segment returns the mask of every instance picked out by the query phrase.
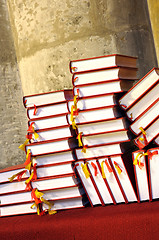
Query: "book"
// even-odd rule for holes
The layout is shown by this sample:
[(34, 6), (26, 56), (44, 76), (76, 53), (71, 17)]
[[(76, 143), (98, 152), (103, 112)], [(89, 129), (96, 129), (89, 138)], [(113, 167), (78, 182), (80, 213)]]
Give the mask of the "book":
[(90, 160), (94, 158), (105, 157), (113, 155), (118, 155), (122, 154), (127, 151), (130, 147), (130, 139), (129, 141), (121, 143), (117, 142), (115, 143), (92, 146), (87, 146), (86, 151), (87, 152), (83, 152), (81, 148), (77, 149), (75, 149), (75, 153), (77, 160)]
[(58, 128), (51, 128), (47, 130), (44, 129), (40, 130), (36, 130), (36, 135), (35, 137), (34, 133), (28, 133), (29, 138), (31, 143), (34, 143), (44, 141), (60, 139), (64, 138), (68, 138), (72, 137), (72, 134), (71, 129), (68, 124), (68, 126), (62, 126)]
[(129, 90), (119, 101), (120, 106), (125, 110), (126, 110), (132, 106), (135, 102), (138, 102), (141, 97), (145, 95), (147, 91), (149, 91), (157, 82), (158, 84), (159, 78), (159, 68), (154, 68), (150, 71), (142, 78), (130, 89)]
[(52, 91), (50, 92), (37, 94), (25, 96), (23, 98), (24, 107), (28, 108), (29, 107), (39, 106), (43, 105), (48, 104), (58, 103), (65, 102), (73, 97), (72, 90), (73, 89), (66, 89), (57, 91)]
[[(79, 182), (77, 178), (75, 178), (75, 174), (69, 174), (65, 175), (61, 175), (57, 177), (40, 178), (41, 179), (34, 180), (31, 182), (32, 188), (36, 188), (40, 191), (47, 190), (51, 190), (60, 188), (71, 187), (75, 185), (79, 184)], [(0, 192), (0, 196), (7, 194), (24, 192), (26, 188), (26, 186), (25, 181), (19, 181), (21, 182), (15, 181), (14, 182), (4, 183), (1, 184)]]
[[(65, 199), (70, 198), (79, 197), (85, 194), (84, 189), (81, 187), (75, 185), (71, 187), (61, 188), (53, 190), (49, 190), (47, 191), (43, 190), (43, 194), (44, 199), (49, 200), (49, 199), (56, 200)], [(7, 194), (0, 196), (0, 207), (5, 205), (9, 205), (14, 204), (23, 203), (32, 201), (31, 192), (30, 190), (29, 192), (25, 192), (15, 193)]]
[[(119, 96), (122, 94), (118, 93), (118, 94), (113, 93), (109, 93), (107, 94), (99, 95), (79, 98), (77, 98), (77, 109), (80, 110), (94, 109), (95, 108), (103, 107), (117, 105), (118, 103)], [(71, 108), (73, 104), (74, 106), (74, 102), (75, 101), (71, 100), (67, 102), (68, 104), (68, 108), (70, 113), (71, 112)]]
[(73, 87), (73, 91), (74, 95), (78, 95), (79, 97), (83, 97), (94, 96), (103, 94), (114, 93), (120, 93), (128, 91), (134, 84), (134, 80), (127, 80), (117, 79), (112, 81), (112, 80), (105, 82), (101, 82), (82, 85), (75, 86)]
[(56, 128), (63, 126), (68, 126), (67, 118), (67, 114), (63, 114), (65, 115), (57, 116), (58, 117), (55, 116), (45, 117), (34, 119), (28, 121), (28, 126), (31, 126), (29, 125), (34, 124), (34, 128), (35, 132), (37, 130), (45, 129)]
[(154, 120), (158, 118), (159, 101), (159, 97), (152, 105), (150, 105), (148, 109), (147, 109), (137, 118), (136, 119), (130, 126), (130, 130), (136, 135), (140, 134), (142, 131), (142, 129), (144, 129), (148, 127)]
[(159, 197), (159, 187), (158, 189), (159, 176), (158, 171), (159, 173), (159, 148), (152, 148), (148, 150), (148, 166), (149, 178), (150, 192), (151, 200), (154, 199), (158, 199)]
[(99, 83), (108, 81), (112, 80), (111, 81), (118, 79), (127, 79), (136, 80), (137, 78), (137, 68), (119, 67), (112, 67), (114, 68), (109, 68), (98, 71), (93, 71), (78, 73), (73, 74), (72, 81), (73, 86), (79, 86), (87, 84)]
[(125, 117), (122, 117), (118, 118), (113, 118), (109, 120), (102, 120), (91, 122), (81, 123), (77, 124), (79, 134), (81, 131), (83, 134), (84, 135), (92, 134), (101, 133), (105, 131), (106, 132), (112, 132), (114, 131), (128, 129), (128, 128), (130, 124)]
[(108, 55), (102, 56), (89, 58), (85, 59), (81, 59), (70, 61), (70, 71), (71, 73), (87, 71), (98, 69), (99, 70), (110, 67), (120, 66), (136, 68), (137, 59), (138, 58), (124, 55), (114, 54), (110, 54), (112, 55)]
[(20, 164), (20, 165), (13, 166), (0, 170), (0, 184), (2, 183), (9, 182), (9, 178), (13, 176), (14, 174), (16, 179), (16, 175), (21, 172), (22, 173), (21, 175), (21, 179), (25, 179), (29, 177), (30, 175), (29, 171), (26, 168), (25, 170), (25, 166), (24, 164)]
[(68, 113), (67, 103), (65, 102), (63, 103), (62, 103), (51, 105), (42, 105), (35, 107), (28, 107), (27, 110), (27, 114), (28, 118), (32, 120), (32, 119), (36, 120), (35, 119), (44, 117), (53, 116), (57, 116), (55, 117)]
[[(131, 160), (126, 156), (125, 158), (125, 154), (121, 155), (115, 156), (110, 156), (109, 161), (111, 161), (111, 162), (113, 166), (113, 170), (115, 171), (116, 175), (117, 181), (119, 181), (122, 187), (123, 193), (124, 191), (125, 199), (129, 202), (137, 202), (137, 198), (136, 193), (134, 188), (135, 188), (134, 184), (135, 180), (134, 175), (132, 177), (133, 169), (133, 164)], [(117, 167), (116, 165), (117, 163)], [(119, 170), (118, 168), (119, 166)]]
[[(90, 203), (92, 207), (95, 205), (104, 205), (103, 201), (99, 192), (96, 187), (96, 186), (88, 169), (84, 162), (85, 161), (77, 161), (75, 165), (75, 168), (82, 184), (84, 189), (86, 193)], [(83, 167), (85, 166), (88, 176), (84, 174)]]
[(65, 151), (70, 150), (76, 147), (77, 147), (77, 143), (76, 143), (75, 139), (71, 138), (57, 139), (56, 140), (44, 141), (36, 143), (32, 143), (25, 146), (26, 154), (29, 149), (30, 151), (32, 156), (44, 154), (50, 154), (54, 152)]
[[(15, 204), (13, 205), (0, 207), (0, 217), (7, 216), (19, 215), (26, 214), (32, 214), (37, 212), (37, 209), (35, 208), (31, 208), (32, 204), (33, 205), (32, 201), (31, 203)], [(53, 201), (54, 206), (50, 209), (53, 210), (63, 210), (70, 209), (81, 208), (85, 206), (86, 203), (87, 205), (87, 201), (84, 202), (82, 197), (79, 197), (75, 198), (70, 198), (63, 200), (63, 199), (61, 200)], [(48, 209), (48, 206), (44, 206), (43, 209), (44, 210)]]
[[(95, 121), (108, 120), (119, 117), (122, 117), (122, 113), (118, 107), (116, 106), (110, 106), (108, 107), (98, 108), (94, 109), (86, 110), (79, 111), (79, 112), (75, 119), (76, 124), (81, 123), (93, 122)], [(71, 116), (71, 114), (68, 114), (68, 121), (71, 126), (72, 123), (70, 118)]]
[(129, 120), (133, 121), (143, 113), (147, 108), (153, 104), (158, 97), (159, 89), (159, 81), (157, 85), (156, 85), (141, 98), (140, 99), (139, 101), (135, 102), (135, 104), (130, 107), (126, 112), (126, 114), (129, 119)]
[(114, 204), (112, 203), (116, 204), (116, 202), (113, 195), (111, 190), (108, 184), (106, 184), (99, 169), (99, 167), (95, 159), (87, 161), (86, 160), (87, 166), (93, 179), (97, 189), (98, 189), (99, 192), (101, 196), (102, 200), (102, 201), (105, 205), (110, 204)]
[[(72, 165), (72, 162), (65, 162), (67, 163), (55, 164), (42, 166), (38, 166), (36, 169), (37, 174), (37, 178), (42, 178), (53, 177), (53, 176), (55, 177), (61, 175), (69, 174), (73, 174), (74, 172)], [(35, 160), (34, 163), (36, 162)]]
[(49, 153), (43, 154), (34, 155), (34, 161), (36, 161), (37, 167), (40, 166), (42, 166), (54, 164), (59, 164), (69, 162), (73, 162), (75, 161), (72, 153), (72, 150), (66, 150), (68, 151), (64, 151), (54, 152), (50, 154)]
[(122, 194), (123, 190), (121, 191), (122, 188), (118, 180), (118, 182), (117, 182), (114, 171), (113, 170), (108, 159), (109, 158), (101, 158), (97, 160), (97, 165), (98, 163), (99, 169), (100, 171), (103, 176), (103, 180), (105, 183), (105, 184), (107, 183), (110, 189), (115, 201), (115, 203), (127, 203), (127, 199), (126, 201), (124, 194)]
[(54, 189), (60, 188), (69, 187), (79, 184), (79, 180), (75, 177), (75, 174), (66, 174), (68, 175), (63, 175), (56, 177), (50, 177), (43, 179), (43, 178), (35, 180), (37, 181), (32, 181), (32, 186), (33, 188), (37, 188), (40, 191)]
[(116, 130), (118, 131), (103, 133), (105, 132), (98, 134), (98, 133), (96, 134), (82, 135), (82, 141), (84, 146), (92, 146), (104, 144), (119, 142), (124, 142), (132, 138), (131, 137), (131, 136), (127, 130)]
[(148, 145), (159, 133), (159, 118), (157, 118), (150, 126), (145, 129), (146, 135), (142, 133), (137, 137), (134, 139), (134, 143), (141, 149)]
[(148, 181), (148, 177), (146, 161), (145, 151), (143, 150), (139, 150), (132, 152), (132, 156), (134, 167), (134, 171), (136, 182), (137, 194), (138, 198), (138, 202), (143, 201), (149, 201), (150, 199), (149, 185)]

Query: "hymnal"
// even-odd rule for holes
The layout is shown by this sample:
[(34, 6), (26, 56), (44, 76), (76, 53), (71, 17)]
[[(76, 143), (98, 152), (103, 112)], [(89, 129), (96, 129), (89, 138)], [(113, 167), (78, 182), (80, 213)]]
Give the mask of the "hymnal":
[[(0, 216), (9, 216), (16, 215), (27, 214), (36, 213), (37, 211), (37, 209), (35, 208), (31, 208), (31, 207), (33, 204), (33, 202), (29, 203), (17, 204), (13, 205), (0, 207)], [(53, 208), (52, 206), (51, 210), (58, 210), (71, 209), (84, 207), (87, 202), (87, 201), (84, 202), (82, 197), (78, 197), (76, 198), (72, 198), (64, 199), (53, 201)], [(44, 206), (43, 209), (44, 210), (48, 209), (48, 207), (46, 206)]]
[(127, 117), (132, 121), (133, 121), (138, 117), (147, 109), (148, 109), (148, 107), (152, 105), (158, 97), (159, 89), (159, 81), (157, 85), (156, 85), (138, 101), (136, 102), (135, 103), (132, 107), (127, 110), (126, 113)]
[[(95, 108), (110, 106), (117, 105), (118, 103), (118, 96), (116, 96), (121, 94), (108, 93), (110, 94), (108, 94), (93, 96), (85, 97), (81, 98), (77, 98), (77, 106), (78, 110), (85, 110)], [(71, 108), (75, 101), (71, 100), (69, 101), (68, 102), (68, 106), (69, 112), (71, 112)]]
[[(43, 195), (46, 200), (53, 199), (51, 200), (56, 200), (70, 198), (79, 197), (86, 193), (83, 191), (85, 190), (81, 187), (79, 187), (75, 185), (71, 187), (61, 188), (53, 190), (49, 190), (47, 191), (43, 190)], [(28, 202), (32, 200), (31, 195), (31, 191), (27, 192), (25, 192), (15, 193), (7, 194), (0, 196), (0, 206), (4, 205), (8, 205), (20, 203)]]
[(29, 148), (33, 157), (35, 155), (47, 154), (55, 152), (64, 151), (72, 149), (78, 146), (73, 138), (65, 138), (63, 139), (59, 139), (47, 141), (40, 142), (36, 143), (32, 143), (28, 145), (26, 145), (26, 152), (27, 152)]
[[(40, 190), (40, 191), (47, 190), (51, 190), (59, 188), (71, 187), (79, 183), (74, 174), (69, 174), (65, 175), (62, 175), (57, 177), (53, 177), (37, 179), (36, 181), (34, 180), (31, 182), (32, 188), (36, 188)], [(1, 184), (0, 193), (0, 195), (9, 194), (13, 193), (24, 192), (26, 188), (26, 186), (25, 181), (19, 181), (21, 182), (16, 181), (18, 182), (5, 183)]]
[(120, 118), (114, 118), (110, 120), (101, 120), (93, 122), (91, 122), (81, 123), (77, 124), (78, 128), (78, 132), (82, 132), (84, 136), (85, 135), (92, 134), (101, 133), (105, 131), (106, 132), (112, 132), (114, 131), (128, 129), (129, 125), (130, 125), (126, 118), (122, 117)]
[[(112, 168), (108, 159), (106, 158), (102, 158), (97, 160), (98, 164), (100, 170), (103, 175), (105, 183), (107, 182), (107, 183), (111, 190), (111, 192), (114, 198), (116, 203), (120, 203), (124, 202), (124, 203), (126, 202), (122, 193), (121, 188), (123, 188), (119, 184), (116, 179), (115, 174)], [(111, 172), (110, 170), (111, 168)]]
[[(84, 165), (86, 169), (87, 168), (87, 167), (84, 162), (85, 161), (77, 161), (75, 165), (75, 167), (77, 171), (77, 173), (80, 179), (84, 189), (86, 193), (92, 207), (95, 205), (101, 205), (102, 203), (104, 204), (101, 198), (99, 191), (97, 191), (96, 187), (95, 189), (95, 184), (90, 173), (91, 172), (88, 172), (89, 176), (88, 174), (87, 178), (83, 170)], [(88, 170), (88, 169), (85, 170), (89, 171)]]
[(62, 138), (68, 138), (72, 137), (71, 129), (70, 129), (69, 125), (67, 126), (62, 126), (58, 128), (53, 128), (46, 130), (45, 129), (41, 130), (36, 130), (36, 132), (37, 136), (35, 137), (34, 133), (28, 133), (28, 137), (29, 135), (31, 139), (30, 140), (31, 143), (52, 140), (54, 140)]
[(148, 150), (148, 165), (149, 175), (149, 179), (150, 191), (151, 199), (158, 199), (159, 197), (159, 189), (158, 185), (159, 179), (159, 148), (153, 148)]
[(140, 134), (142, 132), (141, 128), (144, 129), (149, 125), (157, 118), (158, 118), (159, 102), (159, 97), (152, 105), (137, 118), (130, 126), (130, 130), (136, 135)]
[(147, 128), (146, 128), (144, 132), (145, 132), (145, 134), (141, 133), (138, 137), (134, 139), (135, 144), (141, 149), (148, 145), (159, 133), (159, 118), (158, 118)]
[(65, 102), (63, 103), (62, 103), (51, 105), (44, 105), (38, 106), (35, 108), (36, 107), (31, 107), (27, 108), (27, 114), (28, 118), (32, 120), (33, 119), (41, 118), (43, 117), (54, 116), (58, 117), (56, 116), (61, 115), (68, 113), (67, 103)]
[(136, 66), (137, 59), (138, 58), (129, 56), (116, 54), (111, 54), (113, 55), (108, 55), (96, 57), (84, 59), (81, 59), (70, 61), (70, 69), (71, 73), (87, 71), (104, 69), (105, 68), (119, 66), (130, 67), (135, 68)]
[[(77, 125), (79, 123), (84, 123), (98, 121), (103, 120), (114, 119), (112, 118), (122, 117), (122, 113), (118, 107), (116, 106), (111, 106), (107, 107), (99, 108), (88, 110), (79, 111), (79, 112), (75, 119)], [(69, 124), (73, 124), (72, 123), (70, 119), (71, 114), (68, 114), (68, 120)]]
[(92, 146), (104, 144), (119, 142), (124, 142), (130, 139), (130, 138), (129, 134), (127, 130), (116, 130), (118, 131), (103, 133), (98, 134), (82, 135), (82, 141), (84, 146)]
[(94, 146), (89, 146), (86, 148), (86, 152), (83, 152), (82, 149), (75, 149), (76, 156), (78, 160), (87, 160), (95, 158), (103, 157), (113, 155), (119, 155), (125, 152), (129, 147), (130, 149), (130, 143), (128, 140), (127, 142), (121, 143), (118, 142), (118, 143), (98, 145)]
[(53, 116), (55, 117), (49, 116), (51, 117), (46, 117), (35, 119), (29, 120), (28, 122), (28, 126), (29, 126), (34, 123), (34, 130), (38, 130), (45, 129), (55, 128), (55, 127), (57, 128), (63, 126), (68, 126), (67, 118), (67, 114), (63, 114), (65, 115), (57, 116)]
[(103, 94), (114, 93), (121, 93), (127, 91), (133, 86), (134, 82), (134, 80), (125, 80), (118, 79), (114, 80), (110, 80), (110, 81), (91, 84), (79, 85), (73, 88), (73, 91), (74, 95), (78, 95), (79, 97), (83, 97), (94, 96)]
[[(14, 166), (0, 170), (0, 183), (2, 183), (9, 182), (9, 178), (12, 177), (12, 176), (17, 174), (21, 172), (22, 173), (21, 178), (21, 179), (25, 179), (29, 177), (30, 175), (29, 171), (26, 168), (25, 170), (25, 165), (23, 164), (15, 166)], [(17, 177), (15, 175), (15, 180)]]
[[(114, 167), (113, 169), (115, 170), (117, 178), (121, 185), (124, 193), (128, 202), (135, 202), (137, 201), (137, 197), (135, 192), (133, 184), (134, 182), (134, 175), (132, 175), (133, 169), (133, 164), (131, 160), (127, 158), (124, 159), (125, 156), (124, 153), (122, 157), (121, 155), (115, 156), (110, 156), (110, 160)], [(116, 162), (119, 166), (120, 170), (119, 171), (115, 164)]]
[(42, 166), (54, 164), (59, 164), (68, 162), (72, 162), (75, 161), (71, 150), (66, 150), (68, 151), (64, 151), (54, 152), (50, 154), (48, 153), (39, 155), (38, 153), (38, 155), (34, 155), (34, 158), (36, 162), (37, 166), (38, 168), (38, 166)]
[(140, 150), (133, 152), (132, 155), (134, 170), (136, 182), (137, 193), (138, 197), (138, 201), (143, 201), (150, 200), (149, 184), (148, 181), (147, 167), (146, 160), (145, 151), (143, 150)]
[(145, 95), (145, 93), (151, 89), (159, 80), (159, 68), (154, 68), (150, 71), (141, 79), (120, 99), (119, 103), (124, 110), (125, 108), (125, 110), (132, 106), (135, 102), (138, 102), (141, 97)]
[[(37, 174), (37, 178), (42, 178), (51, 177), (55, 176), (54, 177), (61, 175), (69, 174), (73, 174), (74, 172), (72, 165), (72, 162), (65, 162), (67, 163), (56, 164), (41, 166), (37, 167), (36, 170)], [(35, 160), (34, 164), (36, 162)]]
[(24, 95), (23, 100), (24, 106), (28, 108), (29, 107), (34, 107), (34, 105), (37, 106), (48, 104), (58, 103), (65, 102), (67, 100), (71, 99), (73, 95), (72, 92), (72, 90), (66, 89), (63, 90), (55, 91), (44, 93), (37, 94), (25, 96)]
[(117, 79), (128, 79), (135, 80), (137, 77), (137, 68), (118, 67), (113, 67), (115, 68), (109, 68), (102, 70), (98, 71), (94, 71), (78, 73), (73, 74), (72, 81), (73, 85), (75, 86), (88, 84), (99, 83)]

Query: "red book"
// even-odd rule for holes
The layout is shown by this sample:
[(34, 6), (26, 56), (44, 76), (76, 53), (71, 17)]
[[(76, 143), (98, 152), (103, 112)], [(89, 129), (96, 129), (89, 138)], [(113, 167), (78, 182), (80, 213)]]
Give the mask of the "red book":
[(147, 167), (146, 160), (146, 154), (145, 156), (146, 151), (144, 150), (140, 150), (133, 152), (132, 155), (134, 170), (136, 182), (137, 193), (138, 197), (138, 201), (149, 201), (151, 200), (149, 188), (148, 177)]
[(23, 97), (23, 101), (24, 105), (26, 108), (31, 107), (38, 106), (42, 106), (48, 104), (54, 104), (65, 102), (73, 97), (73, 94), (72, 89), (63, 89), (65, 90), (54, 91), (43, 93), (31, 95), (25, 96)]
[(129, 90), (119, 101), (120, 106), (125, 110), (126, 110), (139, 101), (141, 97), (143, 97), (147, 92), (151, 90), (151, 89), (155, 84), (159, 82), (159, 68), (154, 68), (150, 71), (141, 79), (130, 89)]
[(153, 199), (158, 199), (159, 197), (159, 187), (158, 189), (159, 176), (158, 171), (159, 173), (159, 148), (152, 148), (147, 151), (148, 153), (147, 157), (148, 159), (148, 166), (149, 178), (150, 194), (150, 198)]
[(86, 72), (84, 71), (99, 70), (104, 69), (110, 67), (120, 66), (129, 67), (135, 68), (136, 66), (137, 58), (135, 57), (123, 55), (115, 54), (110, 54), (112, 55), (108, 55), (102, 56), (89, 58), (70, 61), (70, 71), (71, 73)]

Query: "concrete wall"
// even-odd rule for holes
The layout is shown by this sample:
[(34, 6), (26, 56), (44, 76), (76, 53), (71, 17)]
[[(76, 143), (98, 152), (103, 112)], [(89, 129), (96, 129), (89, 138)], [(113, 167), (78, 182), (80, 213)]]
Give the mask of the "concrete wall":
[(156, 58), (151, 30), (147, 8), (147, 4), (146, 0), (135, 1), (135, 0), (73, 0), (64, 0), (60, 1), (56, 0), (8, 0), (9, 11), (19, 65), (20, 73), (24, 94), (29, 94), (49, 91), (72, 87), (71, 80), (71, 76), (69, 72), (69, 61), (75, 59), (98, 56), (113, 53), (120, 53), (139, 57), (139, 66), (140, 68), (139, 77), (143, 76), (146, 72), (156, 65)]
[(147, 0), (148, 4), (149, 13), (151, 21), (152, 31), (154, 39), (155, 46), (157, 58), (158, 60), (158, 66), (159, 64), (159, 1), (157, 0)]
[[(71, 80), (71, 75), (69, 71), (69, 64), (70, 60), (97, 56), (116, 53), (138, 56), (139, 78), (148, 72), (152, 67), (157, 66), (156, 55), (147, 6), (147, 0), (64, 0), (60, 1), (56, 0), (0, 0), (0, 36), (1, 40), (0, 44), (2, 49), (0, 56), (1, 106), (0, 116), (1, 120), (0, 133), (1, 151), (0, 167), (10, 166), (24, 161), (24, 154), (17, 147), (24, 142), (27, 125), (26, 113), (22, 105), (22, 95), (31, 94), (72, 87)], [(18, 62), (19, 72), (17, 70), (17, 66), (16, 62)], [(8, 5), (9, 17), (8, 19), (7, 5)]]
[(21, 83), (17, 66), (16, 54), (15, 53), (14, 44), (11, 32), (10, 24), (8, 16), (8, 11), (5, 0), (0, 0), (0, 168), (2, 168), (16, 164), (24, 161), (25, 154), (20, 150), (19, 151), (18, 147), (25, 139), (26, 121), (24, 108), (22, 105), (22, 96), (23, 96)]

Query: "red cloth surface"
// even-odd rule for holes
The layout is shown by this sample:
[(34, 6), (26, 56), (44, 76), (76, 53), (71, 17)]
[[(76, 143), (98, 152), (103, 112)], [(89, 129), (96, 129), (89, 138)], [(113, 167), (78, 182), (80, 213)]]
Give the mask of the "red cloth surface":
[(38, 239), (72, 240), (108, 240), (135, 240), (133, 239), (155, 240), (159, 240), (159, 201), (149, 203), (149, 202), (138, 203), (122, 204), (114, 206), (97, 207), (91, 208), (91, 207), (79, 209), (60, 211), (54, 215), (47, 215), (43, 216), (33, 215), (24, 215), (0, 218), (0, 240), (9, 240), (33, 239), (40, 240)]

